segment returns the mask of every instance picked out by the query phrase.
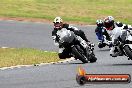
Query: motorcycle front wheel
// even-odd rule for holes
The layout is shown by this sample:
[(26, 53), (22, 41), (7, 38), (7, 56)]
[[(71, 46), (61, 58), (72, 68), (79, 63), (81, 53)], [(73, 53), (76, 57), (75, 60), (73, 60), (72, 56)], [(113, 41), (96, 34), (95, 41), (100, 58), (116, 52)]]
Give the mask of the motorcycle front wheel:
[(125, 45), (123, 49), (124, 49), (125, 54), (132, 60), (132, 52), (131, 48), (127, 45)]
[(76, 47), (74, 47), (76, 46), (72, 47), (72, 52), (75, 56), (75, 58), (78, 58), (80, 60), (84, 63), (88, 63), (88, 60), (86, 56), (80, 53)]

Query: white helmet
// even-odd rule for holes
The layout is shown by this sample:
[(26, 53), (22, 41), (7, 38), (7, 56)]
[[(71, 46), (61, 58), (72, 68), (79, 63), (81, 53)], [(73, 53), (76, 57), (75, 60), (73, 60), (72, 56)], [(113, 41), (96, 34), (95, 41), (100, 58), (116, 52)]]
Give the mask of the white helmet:
[(108, 16), (103, 20), (106, 21), (114, 21), (114, 17), (112, 16)]
[(114, 17), (112, 16), (108, 16), (109, 20), (114, 21)]
[(99, 20), (96, 20), (96, 24), (103, 24), (103, 21), (101, 19), (97, 19)]
[(103, 26), (103, 21), (100, 19), (96, 20), (97, 27), (98, 26), (100, 27)]
[(60, 18), (62, 17), (55, 17), (54, 21), (52, 22), (55, 23), (62, 23), (64, 21)]

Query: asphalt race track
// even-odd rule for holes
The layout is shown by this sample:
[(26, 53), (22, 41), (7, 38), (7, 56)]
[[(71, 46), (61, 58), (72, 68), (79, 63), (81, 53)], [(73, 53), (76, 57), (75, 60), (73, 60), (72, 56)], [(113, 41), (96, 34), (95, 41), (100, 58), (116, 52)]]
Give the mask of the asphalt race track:
[[(121, 57), (113, 58), (109, 56), (109, 48), (107, 47), (103, 49), (99, 49), (97, 46), (97, 40), (94, 32), (95, 26), (80, 26), (78, 25), (77, 27), (85, 31), (85, 33), (90, 41), (91, 41), (96, 44), (95, 49), (95, 53), (98, 59), (96, 63), (92, 63), (82, 64), (81, 61), (74, 61), (65, 63), (53, 64), (46, 65), (40, 66), (26, 67), (10, 69), (0, 70), (0, 88), (132, 88), (132, 83), (126, 84), (87, 84), (83, 86), (81, 86), (77, 84), (75, 78), (76, 80), (77, 69), (80, 65), (85, 69), (88, 74), (119, 74), (123, 73), (124, 74), (128, 74), (132, 75), (132, 62), (131, 60), (127, 60), (127, 57)], [(53, 42), (51, 37), (52, 25), (54, 24), (42, 23), (23, 22), (11, 21), (0, 21), (0, 47), (24, 48), (32, 48), (39, 49), (47, 51), (58, 51), (57, 47), (53, 45)]]

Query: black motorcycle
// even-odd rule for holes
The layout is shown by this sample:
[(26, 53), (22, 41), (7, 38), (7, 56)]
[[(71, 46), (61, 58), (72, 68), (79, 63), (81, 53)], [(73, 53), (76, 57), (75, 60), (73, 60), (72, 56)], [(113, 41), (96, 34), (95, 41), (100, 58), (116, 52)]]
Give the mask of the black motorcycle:
[(75, 36), (74, 32), (71, 31), (64, 28), (62, 29), (57, 32), (57, 36), (59, 37), (59, 43), (65, 48), (69, 50), (71, 54), (75, 59), (79, 59), (80, 60), (84, 63), (88, 63), (89, 60), (90, 62), (91, 63), (96, 62), (97, 58), (96, 58), (94, 53), (93, 50), (94, 49), (89, 48), (91, 47), (87, 45), (86, 41), (82, 40), (84, 41), (80, 43), (81, 42), (79, 42), (77, 37), (80, 37), (76, 35)]

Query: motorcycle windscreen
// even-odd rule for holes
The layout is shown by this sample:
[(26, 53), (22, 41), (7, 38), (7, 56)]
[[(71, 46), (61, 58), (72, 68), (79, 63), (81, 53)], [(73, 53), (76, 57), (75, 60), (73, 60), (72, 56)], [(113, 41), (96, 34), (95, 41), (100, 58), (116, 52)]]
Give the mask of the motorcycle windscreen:
[(62, 41), (68, 43), (72, 43), (75, 37), (75, 34), (71, 31), (68, 32), (70, 33), (66, 33), (66, 35), (61, 38)]
[(75, 37), (75, 35), (72, 31), (68, 30), (64, 30), (66, 31), (62, 31), (60, 35), (60, 41), (64, 43), (64, 42), (69, 43), (73, 42), (73, 41)]

